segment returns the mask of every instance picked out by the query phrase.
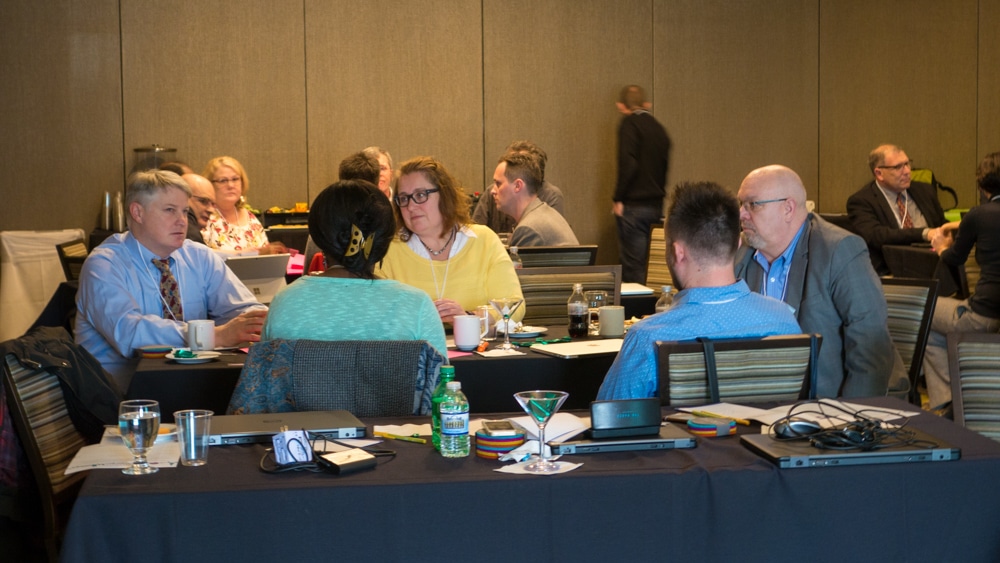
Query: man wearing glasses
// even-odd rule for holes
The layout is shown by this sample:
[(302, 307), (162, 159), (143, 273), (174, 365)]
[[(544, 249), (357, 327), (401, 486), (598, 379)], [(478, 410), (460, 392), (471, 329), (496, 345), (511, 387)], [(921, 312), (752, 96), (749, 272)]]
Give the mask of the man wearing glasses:
[(847, 210), (855, 231), (867, 242), (873, 267), (879, 275), (887, 275), (891, 273), (883, 256), (882, 245), (888, 245), (928, 242), (940, 234), (940, 229), (945, 223), (944, 212), (938, 200), (935, 188), (929, 184), (911, 181), (911, 162), (905, 152), (895, 145), (885, 144), (873, 149), (869, 156), (869, 165), (874, 179), (847, 200)]
[(793, 170), (778, 164), (751, 171), (739, 187), (740, 219), (745, 241), (736, 258), (736, 276), (746, 281), (751, 290), (780, 299), (792, 307), (803, 332), (822, 334), (817, 390), (818, 397), (865, 397), (886, 395), (890, 378), (894, 383), (905, 376), (887, 328), (887, 308), (880, 283), (871, 265), (865, 243), (861, 238), (835, 226), (808, 212), (805, 206), (806, 192), (801, 180)]
[(191, 190), (191, 195), (189, 199), (188, 222), (186, 239), (205, 244), (200, 231), (208, 224), (211, 214), (215, 209), (215, 190), (209, 181), (201, 175), (191, 173), (181, 176), (187, 183)]

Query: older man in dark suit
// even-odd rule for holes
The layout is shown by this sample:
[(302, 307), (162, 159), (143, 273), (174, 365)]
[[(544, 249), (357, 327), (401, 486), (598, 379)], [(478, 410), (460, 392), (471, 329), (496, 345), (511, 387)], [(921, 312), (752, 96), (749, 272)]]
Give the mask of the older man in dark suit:
[(905, 375), (894, 367), (903, 365), (888, 333), (886, 304), (879, 281), (872, 269), (864, 242), (858, 237), (808, 212), (805, 207), (806, 191), (799, 176), (786, 166), (772, 165), (752, 171), (743, 181), (738, 192), (741, 208), (741, 223), (746, 241), (736, 258), (736, 276), (745, 280), (752, 290), (780, 299), (792, 307), (803, 332), (822, 334), (817, 391), (819, 397), (861, 397), (886, 395), (891, 378), (894, 384)]
[(897, 244), (904, 245), (929, 241), (940, 234), (940, 227), (945, 224), (944, 212), (938, 200), (935, 188), (929, 184), (910, 181), (911, 162), (905, 152), (896, 145), (884, 144), (874, 149), (869, 156), (869, 163), (874, 179), (848, 199), (847, 210), (854, 229), (867, 243), (873, 267), (879, 275), (891, 274), (883, 255), (882, 246)]

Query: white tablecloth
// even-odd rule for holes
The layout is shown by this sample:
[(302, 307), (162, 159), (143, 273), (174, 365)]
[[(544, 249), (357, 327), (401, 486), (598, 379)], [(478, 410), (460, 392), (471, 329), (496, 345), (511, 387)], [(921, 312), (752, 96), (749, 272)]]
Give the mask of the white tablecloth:
[(66, 281), (56, 249), (56, 245), (86, 237), (82, 229), (68, 229), (56, 231), (0, 231), (0, 342), (19, 337), (31, 326), (51, 298), (61, 282)]

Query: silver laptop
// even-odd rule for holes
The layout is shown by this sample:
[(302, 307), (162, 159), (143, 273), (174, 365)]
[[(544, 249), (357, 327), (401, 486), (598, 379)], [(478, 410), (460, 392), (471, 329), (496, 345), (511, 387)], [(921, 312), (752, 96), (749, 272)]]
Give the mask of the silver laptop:
[(901, 445), (872, 450), (834, 450), (817, 448), (807, 440), (784, 441), (778, 440), (766, 434), (749, 434), (741, 435), (741, 441), (746, 447), (782, 468), (827, 467), (836, 466), (941, 461), (952, 461), (960, 458), (960, 450), (917, 429), (907, 428), (917, 443), (908, 445)]
[(658, 435), (636, 436), (624, 438), (594, 439), (590, 438), (588, 433), (583, 434), (583, 439), (561, 442), (549, 442), (553, 455), (600, 453), (607, 452), (676, 449), (692, 448), (696, 446), (695, 437), (680, 427), (670, 423), (662, 425)]
[(538, 344), (531, 346), (531, 350), (567, 359), (597, 355), (617, 355), (621, 348), (624, 339), (618, 338), (610, 339), (593, 339), (542, 345)]
[(267, 442), (285, 426), (290, 430), (305, 430), (335, 439), (352, 438), (363, 438), (366, 434), (366, 426), (348, 411), (336, 410), (334, 411), (317, 411), (213, 416), (210, 425), (209, 445), (225, 445)]
[(226, 261), (227, 265), (262, 304), (269, 304), (273, 299), (275, 294), (287, 285), (285, 277), (290, 259), (290, 254), (278, 254), (274, 255), (252, 256), (237, 256), (229, 257)]

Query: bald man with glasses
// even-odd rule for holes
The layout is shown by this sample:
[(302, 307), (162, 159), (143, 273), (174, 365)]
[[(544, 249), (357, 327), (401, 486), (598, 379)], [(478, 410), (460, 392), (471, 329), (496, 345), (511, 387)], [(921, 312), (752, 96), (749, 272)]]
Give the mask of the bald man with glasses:
[(910, 180), (912, 162), (900, 147), (885, 143), (872, 150), (869, 156), (869, 165), (874, 179), (848, 198), (847, 210), (854, 229), (867, 243), (873, 267), (880, 276), (891, 274), (882, 252), (882, 245), (905, 245), (930, 241), (941, 234), (940, 228), (946, 223), (943, 210), (937, 198), (936, 189), (929, 184)]
[(736, 276), (746, 281), (751, 290), (782, 300), (793, 308), (803, 332), (822, 334), (817, 389), (818, 397), (865, 397), (886, 395), (891, 380), (895, 392), (900, 385), (908, 386), (905, 371), (888, 333), (886, 304), (879, 281), (873, 269), (863, 240), (809, 212), (805, 206), (806, 192), (799, 175), (785, 166), (771, 165), (750, 172), (739, 187), (740, 217), (745, 243), (736, 256)]
[(187, 239), (204, 244), (204, 240), (201, 231), (209, 222), (212, 212), (216, 210), (215, 201), (215, 192), (211, 182), (202, 176), (194, 173), (190, 173), (181, 176), (191, 189), (191, 195), (189, 199)]

